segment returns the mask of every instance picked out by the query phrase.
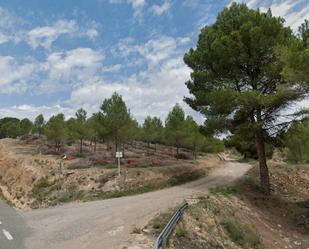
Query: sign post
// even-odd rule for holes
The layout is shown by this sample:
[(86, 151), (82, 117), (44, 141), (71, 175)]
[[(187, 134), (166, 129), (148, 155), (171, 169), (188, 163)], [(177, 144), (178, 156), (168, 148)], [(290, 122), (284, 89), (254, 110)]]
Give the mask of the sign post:
[(118, 163), (118, 174), (120, 178), (121, 173), (120, 164), (120, 160), (123, 156), (123, 153), (121, 152), (116, 152), (116, 156)]

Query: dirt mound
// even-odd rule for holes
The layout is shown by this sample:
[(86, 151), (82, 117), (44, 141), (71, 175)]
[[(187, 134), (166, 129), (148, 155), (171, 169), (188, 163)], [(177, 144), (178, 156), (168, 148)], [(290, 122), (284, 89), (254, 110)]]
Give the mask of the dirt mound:
[(44, 170), (40, 167), (43, 162), (47, 166), (51, 164), (50, 159), (42, 159), (37, 157), (27, 156), (21, 156), (11, 152), (10, 148), (14, 145), (14, 141), (10, 139), (2, 139), (0, 142), (0, 183), (3, 195), (12, 203), (19, 208), (26, 208), (30, 205), (28, 197), (27, 199), (27, 194), (31, 189), (36, 180), (42, 178), (45, 174)]

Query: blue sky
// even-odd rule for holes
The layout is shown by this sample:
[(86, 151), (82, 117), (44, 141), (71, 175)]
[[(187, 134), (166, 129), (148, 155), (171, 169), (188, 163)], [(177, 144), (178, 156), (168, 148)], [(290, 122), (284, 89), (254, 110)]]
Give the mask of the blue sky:
[[(32, 119), (42, 112), (47, 118), (56, 113), (62, 112), (71, 117), (79, 107), (85, 108), (89, 114), (97, 111), (104, 98), (109, 98), (114, 91), (122, 94), (133, 115), (141, 122), (146, 115), (158, 116), (164, 119), (169, 111), (175, 103), (180, 103), (188, 114), (193, 115), (198, 122), (202, 121), (202, 117), (190, 109), (182, 100), (188, 93), (184, 84), (189, 78), (190, 70), (184, 64), (182, 59), (185, 52), (191, 47), (195, 46), (200, 29), (204, 26), (212, 23), (220, 10), (230, 4), (231, 0), (86, 0), (0, 0), (0, 117), (6, 116), (27, 117)], [(304, 19), (309, 19), (309, 0), (247, 0), (248, 7), (259, 8), (263, 11), (271, 8), (274, 15), (284, 16), (287, 24), (295, 30)]]

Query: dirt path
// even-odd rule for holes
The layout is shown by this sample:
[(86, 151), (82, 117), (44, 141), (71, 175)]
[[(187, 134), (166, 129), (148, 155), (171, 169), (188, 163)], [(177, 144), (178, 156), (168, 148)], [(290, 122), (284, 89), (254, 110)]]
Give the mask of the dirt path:
[(141, 247), (133, 246), (131, 231), (136, 226), (141, 226), (147, 222), (154, 214), (180, 203), (185, 198), (189, 198), (202, 192), (206, 192), (209, 187), (226, 184), (243, 175), (250, 167), (248, 164), (232, 162), (228, 162), (218, 168), (213, 170), (210, 175), (202, 179), (184, 185), (140, 195), (85, 203), (73, 203), (52, 208), (30, 211), (19, 212), (22, 216), (31, 230), (31, 235), (26, 238), (26, 248), (33, 249), (69, 249), (73, 248), (86, 249), (108, 249), (131, 248), (137, 249)]

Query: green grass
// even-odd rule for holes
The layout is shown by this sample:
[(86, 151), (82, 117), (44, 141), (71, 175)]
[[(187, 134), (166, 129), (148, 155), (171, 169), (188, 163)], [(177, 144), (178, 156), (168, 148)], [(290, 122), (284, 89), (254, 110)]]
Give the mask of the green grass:
[(176, 228), (175, 235), (176, 237), (181, 238), (185, 238), (187, 236), (188, 232), (183, 224), (179, 224)]
[(54, 185), (56, 183), (54, 182), (49, 182), (46, 178), (42, 178), (33, 186), (32, 191), (32, 196), (36, 199), (42, 199), (51, 189), (50, 187)]
[(234, 220), (227, 220), (220, 223), (224, 227), (232, 241), (243, 248), (248, 249), (252, 248), (257, 249), (262, 248), (261, 246), (261, 242), (260, 238), (256, 232), (248, 225), (244, 225)]
[(165, 212), (162, 212), (158, 214), (154, 217), (150, 223), (151, 223), (152, 228), (158, 231), (158, 234), (163, 229), (171, 218), (175, 211), (176, 211), (176, 207), (170, 209)]
[(65, 203), (77, 200), (82, 200), (84, 196), (84, 192), (77, 189), (79, 188), (75, 185), (71, 185), (68, 189), (62, 192), (60, 192), (59, 197), (54, 200), (55, 204), (61, 203)]
[(169, 185), (172, 186), (179, 185), (188, 182), (196, 180), (206, 175), (205, 171), (201, 170), (194, 170), (196, 171), (186, 172), (181, 172), (177, 174), (176, 174), (168, 180)]
[(166, 186), (163, 184), (161, 185), (157, 185), (149, 183), (149, 184), (133, 188), (124, 189), (117, 191), (105, 192), (103, 191), (99, 192), (95, 192), (92, 198), (97, 199), (102, 199), (117, 198), (127, 196), (135, 195), (153, 191), (156, 190), (164, 188)]
[(220, 194), (226, 196), (227, 196), (237, 193), (237, 191), (236, 187), (232, 186), (227, 186), (225, 187), (218, 187), (212, 188), (210, 189), (210, 193), (215, 194)]

